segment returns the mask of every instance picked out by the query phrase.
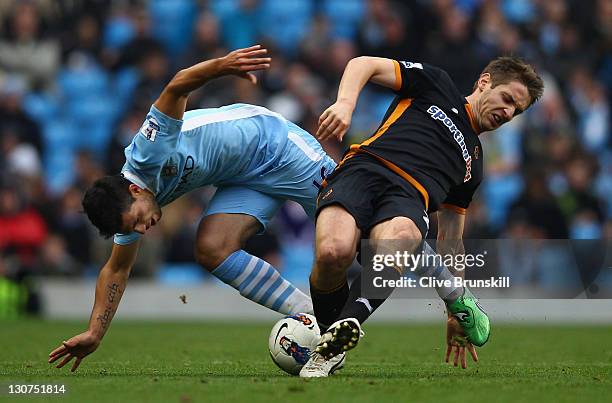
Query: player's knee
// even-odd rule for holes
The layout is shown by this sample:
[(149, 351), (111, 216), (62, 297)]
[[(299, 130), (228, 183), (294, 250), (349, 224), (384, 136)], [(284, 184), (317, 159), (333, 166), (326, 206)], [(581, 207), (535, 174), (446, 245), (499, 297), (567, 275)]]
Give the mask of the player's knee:
[(422, 235), (420, 231), (416, 225), (413, 221), (404, 217), (399, 218), (394, 218), (392, 221), (391, 233), (389, 239), (403, 240), (407, 241), (412, 240), (418, 241), (422, 240)]
[(197, 240), (194, 252), (195, 260), (208, 271), (212, 271), (216, 268), (230, 255), (240, 248), (227, 241), (222, 237), (208, 236), (204, 236)]
[(417, 229), (419, 228), (413, 227), (415, 228), (403, 228), (397, 231), (395, 238), (395, 239), (402, 240), (409, 240), (420, 241), (422, 238), (421, 232)]
[(326, 243), (324, 242), (317, 246), (316, 255), (316, 263), (318, 267), (326, 271), (343, 271), (352, 263), (355, 253), (354, 248), (349, 244), (338, 242), (330, 242)]

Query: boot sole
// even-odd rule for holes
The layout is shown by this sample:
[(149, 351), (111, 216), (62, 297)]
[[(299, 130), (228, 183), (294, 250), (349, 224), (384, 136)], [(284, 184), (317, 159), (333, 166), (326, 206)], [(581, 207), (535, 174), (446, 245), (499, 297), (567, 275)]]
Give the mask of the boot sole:
[(316, 351), (327, 359), (333, 358), (341, 353), (355, 348), (360, 338), (359, 334), (360, 332), (359, 326), (352, 321), (345, 320), (341, 322), (331, 331), (332, 337), (329, 341), (325, 342), (317, 347)]

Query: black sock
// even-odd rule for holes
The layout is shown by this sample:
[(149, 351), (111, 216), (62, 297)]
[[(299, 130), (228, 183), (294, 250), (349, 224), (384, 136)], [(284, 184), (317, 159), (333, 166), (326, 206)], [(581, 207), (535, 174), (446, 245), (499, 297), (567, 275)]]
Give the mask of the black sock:
[(310, 292), (314, 311), (321, 333), (324, 333), (327, 329), (327, 327), (336, 321), (340, 312), (345, 304), (349, 295), (349, 289), (348, 284), (346, 281), (342, 286), (330, 292), (321, 292), (315, 289), (311, 282), (310, 287)]
[(383, 304), (393, 291), (393, 289), (389, 289), (384, 298), (366, 298), (362, 297), (362, 288), (361, 284), (362, 280), (362, 274), (360, 273), (351, 284), (347, 301), (340, 314), (336, 320), (351, 318), (356, 318), (361, 325), (366, 321), (375, 310)]

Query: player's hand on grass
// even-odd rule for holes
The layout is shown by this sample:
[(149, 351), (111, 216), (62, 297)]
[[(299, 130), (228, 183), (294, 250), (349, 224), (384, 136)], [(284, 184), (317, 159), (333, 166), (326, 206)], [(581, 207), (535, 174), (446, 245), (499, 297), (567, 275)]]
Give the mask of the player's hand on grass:
[(447, 321), (447, 335), (446, 333), (447, 348), (445, 357), (445, 361), (449, 364), (451, 355), (454, 351), (454, 358), (453, 365), (457, 367), (460, 359), (462, 369), (467, 369), (466, 349), (470, 354), (474, 362), (478, 362), (478, 357), (474, 345), (468, 342), (463, 331), (460, 324), (454, 317), (450, 316)]
[(319, 119), (318, 124), (319, 125), (316, 136), (320, 141), (323, 141), (335, 137), (338, 141), (342, 141), (343, 138), (350, 126), (352, 117), (353, 107), (349, 102), (341, 101), (337, 101), (323, 112)]
[(53, 363), (63, 356), (64, 358), (55, 368), (61, 368), (68, 363), (74, 358), (76, 359), (72, 366), (71, 371), (74, 372), (81, 363), (82, 359), (96, 350), (100, 343), (99, 339), (88, 332), (84, 332), (71, 338), (67, 341), (63, 341), (61, 345), (50, 353), (48, 362)]
[(250, 72), (254, 71), (263, 70), (270, 68), (271, 57), (264, 57), (268, 51), (260, 45), (255, 45), (247, 48), (237, 49), (218, 59), (220, 63), (220, 69), (221, 75), (234, 75), (248, 80), (255, 84), (257, 83), (257, 79), (255, 75)]

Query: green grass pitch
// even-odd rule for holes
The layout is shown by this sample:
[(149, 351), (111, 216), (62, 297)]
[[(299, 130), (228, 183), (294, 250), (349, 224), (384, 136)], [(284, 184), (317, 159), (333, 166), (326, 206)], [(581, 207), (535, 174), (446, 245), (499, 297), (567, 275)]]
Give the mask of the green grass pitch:
[[(82, 330), (86, 323), (31, 321), (0, 322), (0, 386), (0, 401), (144, 402), (197, 402), (201, 401), (248, 402), (358, 402), (363, 401), (392, 402), (610, 402), (612, 391), (612, 327), (496, 326), (489, 343), (479, 351), (481, 361), (464, 370), (443, 364), (444, 325), (391, 325), (373, 324), (365, 326), (366, 336), (349, 355), (345, 369), (328, 379), (304, 380), (284, 374), (272, 363), (267, 350), (267, 337), (272, 324), (224, 323), (115, 322), (97, 352), (85, 359), (76, 373), (69, 373), (69, 365), (60, 371), (46, 363), (47, 354), (63, 340)], [(8, 383), (65, 384), (67, 391), (65, 395), (52, 397), (7, 395)]]

